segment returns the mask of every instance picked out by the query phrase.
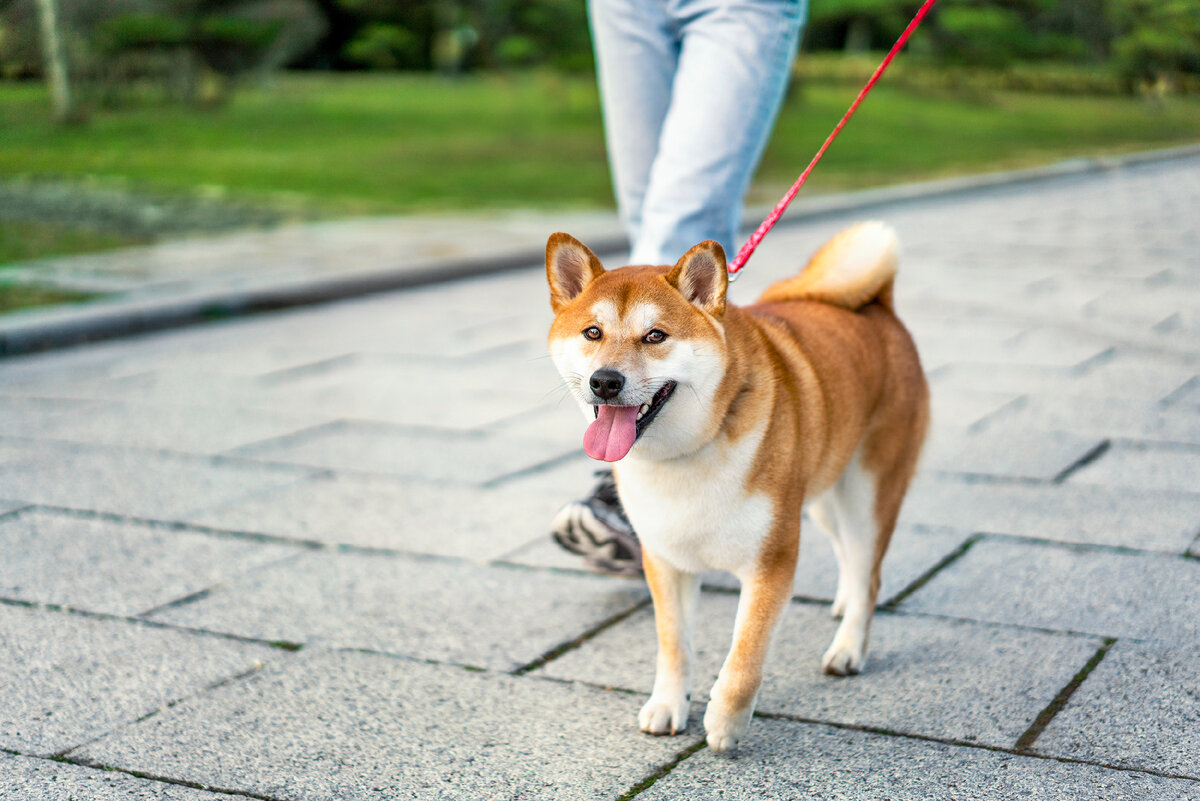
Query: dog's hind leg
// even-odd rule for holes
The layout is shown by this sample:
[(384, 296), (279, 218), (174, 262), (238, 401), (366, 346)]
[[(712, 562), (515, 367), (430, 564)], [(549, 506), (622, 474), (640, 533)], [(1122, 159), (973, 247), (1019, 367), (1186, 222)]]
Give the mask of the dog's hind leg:
[(834, 612), (842, 614), (842, 621), (822, 660), (823, 672), (835, 675), (846, 675), (859, 673), (864, 665), (869, 628), (879, 585), (878, 561), (876, 557), (877, 541), (881, 533), (875, 514), (877, 490), (875, 476), (863, 468), (860, 453), (856, 453), (838, 481), (822, 500), (826, 502), (836, 523), (838, 545), (835, 549), (839, 559), (839, 580)]
[(846, 591), (850, 582), (845, 573), (846, 562), (843, 552), (838, 530), (835, 504), (829, 491), (813, 500), (806, 509), (812, 522), (829, 538), (834, 552), (839, 572), (836, 596), (831, 608), (831, 614), (834, 618), (843, 616), (846, 604)]
[(643, 548), (643, 567), (653, 600), (658, 644), (656, 676), (651, 696), (638, 715), (639, 725), (643, 731), (653, 734), (678, 734), (686, 729), (690, 704), (693, 650), (692, 633), (700, 583), (697, 575), (681, 571)]

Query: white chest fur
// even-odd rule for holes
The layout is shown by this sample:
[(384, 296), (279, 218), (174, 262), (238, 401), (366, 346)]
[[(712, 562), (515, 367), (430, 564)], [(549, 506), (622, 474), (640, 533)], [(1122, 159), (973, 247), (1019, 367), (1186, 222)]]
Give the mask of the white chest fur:
[(696, 572), (712, 569), (726, 570), (743, 577), (752, 571), (775, 514), (771, 497), (753, 491), (753, 481), (746, 481), (765, 431), (765, 422), (761, 429), (749, 432), (736, 442), (716, 441), (688, 457), (661, 461), (643, 460), (631, 455), (617, 465), (622, 503), (645, 547), (682, 570)]

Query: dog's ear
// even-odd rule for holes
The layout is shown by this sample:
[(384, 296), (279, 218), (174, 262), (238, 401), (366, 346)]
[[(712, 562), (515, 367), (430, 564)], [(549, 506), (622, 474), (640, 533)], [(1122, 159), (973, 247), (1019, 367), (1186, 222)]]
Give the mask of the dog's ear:
[(546, 252), (546, 269), (552, 308), (555, 314), (581, 293), (590, 282), (604, 272), (604, 268), (592, 251), (572, 236), (562, 232), (552, 234), (548, 240)]
[(667, 281), (679, 290), (687, 300), (699, 308), (717, 317), (723, 316), (726, 306), (726, 293), (728, 286), (728, 277), (724, 250), (719, 243), (709, 240), (692, 247), (679, 261), (667, 276)]

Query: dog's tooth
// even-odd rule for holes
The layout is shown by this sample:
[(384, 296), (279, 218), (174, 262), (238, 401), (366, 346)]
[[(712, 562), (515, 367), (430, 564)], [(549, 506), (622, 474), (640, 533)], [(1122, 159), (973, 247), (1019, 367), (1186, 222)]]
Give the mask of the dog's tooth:
[(641, 414), (645, 414), (649, 410), (650, 406), (649, 404), (643, 404), (640, 408), (640, 412)]

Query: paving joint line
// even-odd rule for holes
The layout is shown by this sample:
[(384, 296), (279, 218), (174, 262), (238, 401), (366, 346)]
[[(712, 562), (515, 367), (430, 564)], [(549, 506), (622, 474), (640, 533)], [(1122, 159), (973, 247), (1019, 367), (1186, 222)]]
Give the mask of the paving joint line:
[(701, 739), (677, 753), (672, 759), (662, 765), (654, 772), (636, 784), (625, 793), (617, 798), (616, 801), (629, 801), (648, 789), (660, 779), (672, 772), (678, 765), (698, 752), (706, 746), (706, 738)]
[(1104, 438), (1087, 452), (1057, 474), (1049, 483), (1059, 485), (1063, 483), (1073, 474), (1096, 461), (1112, 447), (1112, 439)]
[(1028, 406), (1030, 393), (1020, 393), (991, 411), (986, 413), (965, 427), (966, 431), (972, 434), (977, 434), (990, 428), (996, 420), (1020, 411)]
[(967, 484), (979, 484), (1040, 487), (1053, 486), (1052, 480), (1027, 476), (1015, 476), (990, 473), (942, 469), (934, 469), (926, 471), (926, 475), (935, 475), (942, 478), (958, 480)]
[(1200, 376), (1192, 376), (1171, 392), (1158, 401), (1158, 406), (1164, 409), (1168, 409), (1176, 405), (1184, 397), (1194, 389), (1200, 390)]
[(1156, 550), (1129, 546), (1100, 543), (1065, 541), (1025, 535), (999, 532), (982, 532), (978, 536), (1044, 547), (1055, 547), (1079, 551), (1103, 552), (1123, 555), (1169, 557), (1181, 557), (1186, 555), (1170, 551)]
[(7, 522), (11, 518), (18, 518), (22, 513), (27, 511), (36, 507), (36, 504), (27, 504), (25, 505), (14, 508), (0, 514), (0, 523)]
[[(608, 579), (621, 578), (597, 573), (581, 568), (529, 565), (507, 560), (507, 555), (482, 563), (466, 557), (407, 550), (380, 546), (369, 546), (290, 537), (290, 536), (215, 527), (194, 523), (144, 518), (115, 513), (38, 504), (33, 504), (13, 512), (43, 511), (85, 520), (93, 520), (199, 534), (272, 545), (292, 546), (302, 550), (301, 554), (289, 554), (279, 559), (256, 566), (253, 570), (273, 566), (300, 556), (305, 552), (324, 551), (371, 556), (383, 556), (422, 562), (431, 561), (453, 564), (494, 567), (507, 570), (548, 572)], [(527, 547), (528, 542), (513, 551)]]
[(258, 462), (255, 456), (245, 453), (251, 449), (262, 448), (271, 443), (281, 442), (285, 443), (299, 439), (302, 443), (305, 438), (318, 434), (323, 429), (337, 430), (344, 427), (348, 421), (342, 418), (333, 419), (283, 434), (278, 434), (238, 445), (219, 452), (218, 457), (232, 459), (244, 459)]
[(815, 725), (884, 736), (987, 751), (1034, 759), (1097, 767), (1116, 771), (1148, 775), (1162, 778), (1200, 782), (1200, 775), (1174, 774), (1147, 768), (1140, 768), (1035, 752), (1022, 752), (1011, 748), (917, 733), (899, 731), (887, 728), (862, 724), (844, 723), (810, 718), (784, 713), (760, 712), (756, 711), (753, 717), (771, 720), (779, 720), (809, 725)]
[(1040, 712), (1033, 722), (1017, 740), (1013, 748), (1015, 752), (1024, 753), (1031, 752), (1036, 740), (1049, 725), (1054, 718), (1067, 704), (1073, 694), (1105, 657), (1117, 640), (1109, 636), (1093, 655), (1047, 706)]
[(573, 449), (567, 452), (522, 469), (490, 479), (478, 485), (482, 489), (494, 489), (516, 480), (547, 472), (560, 465), (581, 459), (584, 455), (582, 450)]
[[(892, 729), (886, 727), (810, 718), (788, 713), (760, 711), (753, 712), (753, 718), (822, 726), (883, 736), (935, 743), (949, 746), (983, 750), (1042, 760), (1085, 765), (1126, 772), (1141, 773), (1163, 778), (1200, 782), (1200, 775), (1174, 774), (1149, 769), (1118, 765), (1070, 757), (1059, 756), (1031, 751), (1027, 752), (1001, 746)], [(575, 684), (602, 691), (626, 695), (649, 696), (646, 691), (576, 679), (570, 679), (544, 675), (534, 675), (532, 679), (560, 684)], [(706, 696), (698, 695), (695, 701)], [(1116, 638), (1105, 638), (1114, 642)]]
[(260, 564), (255, 565), (220, 580), (209, 586), (142, 611), (134, 616), (140, 618), (150, 618), (157, 614), (188, 605), (208, 597), (214, 593), (257, 572), (275, 568), (297, 560), (303, 555), (302, 551), (297, 553), (286, 554), (276, 559)]
[(248, 669), (208, 684), (193, 692), (168, 701), (147, 713), (86, 740), (55, 753), (49, 757), (54, 760), (69, 761), (71, 752), (84, 748), (116, 733), (134, 726), (182, 703), (202, 696), (212, 691), (249, 677), (261, 671), (266, 665), (262, 662), (257, 662)]
[[(256, 460), (220, 452), (216, 453), (204, 453), (149, 446), (88, 442), (5, 434), (0, 436), (0, 442), (7, 440), (26, 445), (46, 445), (75, 453), (104, 454), (120, 453), (125, 454), (135, 453), (161, 457), (173, 460), (213, 465), (236, 464), (243, 466), (262, 466), (275, 471), (306, 472), (311, 474), (323, 468), (265, 460)], [(312, 476), (300, 476), (297, 478), (306, 478)], [(44, 457), (34, 456), (34, 460)]]
[(332, 548), (330, 544), (323, 541), (289, 537), (282, 535), (223, 528), (188, 522), (156, 519), (95, 510), (81, 509), (44, 504), (33, 504), (24, 510), (42, 511), (78, 519), (99, 521), (138, 526), (149, 528), (217, 536), (265, 544), (286, 545), (309, 550), (320, 550)]
[(600, 634), (627, 619), (640, 610), (650, 606), (652, 599), (647, 597), (625, 610), (603, 621), (587, 630), (577, 637), (569, 641), (559, 644), (534, 660), (512, 671), (510, 675), (523, 676), (551, 662), (569, 652), (577, 649)]
[(1141, 450), (1160, 450), (1200, 455), (1200, 443), (1184, 442), (1173, 440), (1155, 440), (1136, 437), (1114, 437), (1113, 439), (1116, 444)]
[(162, 629), (264, 646), (279, 650), (294, 652), (304, 647), (304, 643), (297, 643), (285, 640), (270, 640), (199, 628), (133, 616), (127, 616), (81, 609), (67, 605), (29, 601), (4, 597), (0, 597), (0, 605), (17, 607), (40, 611), (45, 611), (104, 621), (128, 623)]
[(881, 605), (882, 609), (893, 610), (901, 603), (925, 586), (943, 570), (957, 561), (986, 535), (977, 533), (969, 536), (957, 547), (924, 572), (894, 596)]
[(191, 788), (241, 797), (259, 799), (263, 801), (283, 801), (260, 795), (248, 794), (244, 791), (222, 790), (180, 780), (168, 779), (125, 769), (94, 763), (72, 760), (64, 757), (25, 753), (0, 746), (0, 753), (5, 753), (13, 756), (70, 765), (87, 769), (126, 774), (147, 780), (154, 781)]
[(64, 758), (53, 758), (48, 761), (53, 761), (101, 771), (120, 773), (141, 779), (234, 797), (254, 799), (258, 801), (289, 801), (285, 799), (244, 790), (237, 790), (207, 785), (201, 783), (167, 777), (157, 774), (114, 766), (95, 761)]

